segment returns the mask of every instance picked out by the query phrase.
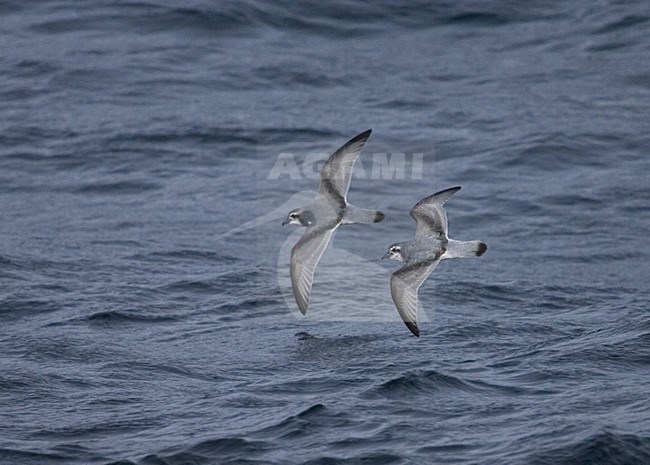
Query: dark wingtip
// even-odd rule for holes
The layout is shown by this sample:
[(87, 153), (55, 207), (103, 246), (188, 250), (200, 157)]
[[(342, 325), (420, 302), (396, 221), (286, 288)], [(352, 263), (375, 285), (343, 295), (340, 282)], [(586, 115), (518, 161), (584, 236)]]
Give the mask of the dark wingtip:
[(409, 322), (405, 322), (406, 325), (409, 330), (417, 337), (421, 336), (420, 335), (420, 333), (419, 328), (418, 328), (416, 323)]
[(299, 298), (298, 294), (294, 294), (294, 297), (297, 305), (302, 315), (306, 315), (307, 310), (308, 306), (308, 301), (306, 302)]
[(382, 212), (378, 211), (376, 211), (374, 221), (375, 223), (380, 222), (385, 218), (385, 216)]
[(453, 186), (455, 187), (448, 188), (438, 192), (435, 194), (433, 195), (437, 195), (449, 192), (453, 195), (453, 194), (461, 189), (461, 186)]
[(364, 140), (368, 139), (373, 130), (369, 129), (359, 134), (358, 134), (348, 141), (345, 145), (350, 145), (358, 142)]
[(482, 256), (487, 250), (487, 246), (485, 243), (481, 242), (480, 242), (477, 249), (476, 254), (476, 256)]

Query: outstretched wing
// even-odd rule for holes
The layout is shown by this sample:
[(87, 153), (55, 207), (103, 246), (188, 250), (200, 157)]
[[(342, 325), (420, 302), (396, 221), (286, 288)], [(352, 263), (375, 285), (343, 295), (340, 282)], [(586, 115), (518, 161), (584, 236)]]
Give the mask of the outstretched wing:
[(392, 274), (390, 282), (391, 286), (391, 295), (400, 316), (408, 328), (414, 335), (419, 337), (419, 329), (417, 325), (418, 300), (418, 290), (440, 261), (439, 259), (433, 259), (419, 262), (408, 263), (403, 267)]
[(324, 195), (332, 198), (335, 203), (341, 203), (343, 208), (346, 203), (346, 199), (350, 184), (354, 165), (371, 133), (370, 129), (351, 139), (329, 157), (328, 161), (323, 166), (320, 172), (321, 180), (319, 190), (319, 195)]
[(293, 248), (291, 254), (290, 274), (293, 292), (297, 304), (303, 315), (307, 312), (313, 280), (314, 271), (333, 234), (340, 223), (338, 222), (331, 222), (318, 226), (314, 226), (308, 227), (303, 235)]
[(416, 232), (416, 238), (423, 236), (431, 237), (435, 239), (447, 239), (447, 233), (448, 229), (446, 212), (443, 207), (444, 205), (454, 193), (462, 188), (458, 186), (447, 189), (438, 192), (419, 201), (412, 209), (410, 214), (417, 223)]

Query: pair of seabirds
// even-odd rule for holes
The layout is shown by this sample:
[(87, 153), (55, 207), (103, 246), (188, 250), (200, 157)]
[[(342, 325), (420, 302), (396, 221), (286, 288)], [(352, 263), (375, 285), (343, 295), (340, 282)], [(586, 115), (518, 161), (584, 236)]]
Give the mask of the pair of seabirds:
[[(353, 138), (331, 155), (320, 171), (320, 186), (314, 200), (305, 206), (291, 211), (283, 223), (306, 227), (306, 231), (293, 248), (291, 254), (290, 275), (295, 300), (302, 314), (306, 314), (309, 302), (315, 268), (335, 231), (341, 225), (358, 223), (370, 224), (382, 221), (385, 216), (382, 212), (359, 208), (346, 202), (354, 165), (371, 133), (368, 129)], [(392, 298), (399, 314), (410, 331), (416, 336), (420, 335), (417, 321), (418, 303), (418, 290), (440, 261), (445, 259), (481, 256), (488, 248), (482, 241), (459, 241), (448, 238), (448, 229), (446, 213), (443, 207), (450, 197), (462, 187), (458, 186), (443, 190), (421, 200), (411, 209), (410, 214), (416, 222), (415, 236), (412, 240), (392, 244), (383, 258), (404, 262), (404, 266), (391, 275), (390, 283)]]

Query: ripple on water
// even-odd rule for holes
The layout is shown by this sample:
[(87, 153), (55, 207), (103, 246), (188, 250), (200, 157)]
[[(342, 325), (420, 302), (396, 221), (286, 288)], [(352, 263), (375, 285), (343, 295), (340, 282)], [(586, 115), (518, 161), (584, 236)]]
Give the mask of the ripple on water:
[(631, 434), (623, 434), (605, 431), (570, 445), (552, 450), (531, 455), (527, 461), (534, 465), (579, 464), (599, 464), (640, 465), (650, 463), (650, 438)]

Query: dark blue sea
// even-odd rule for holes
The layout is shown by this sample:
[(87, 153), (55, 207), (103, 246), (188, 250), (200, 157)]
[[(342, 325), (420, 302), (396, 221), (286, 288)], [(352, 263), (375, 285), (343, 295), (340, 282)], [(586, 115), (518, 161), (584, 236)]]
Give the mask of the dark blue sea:
[[(645, 1), (509, 2), (305, 1), (9, 1), (0, 2), (0, 464), (202, 465), (207, 464), (650, 464), (650, 11)], [(340, 227), (316, 270), (309, 312), (303, 317), (294, 302), (289, 281), (289, 253), (303, 231), (281, 221), (318, 189), (318, 163), (347, 140), (370, 127), (374, 130), (355, 168), (348, 200), (386, 213), (383, 223)], [(420, 290), (420, 338), (410, 335), (390, 299), (389, 280), (399, 263), (380, 260), (391, 243), (412, 238), (416, 226), (407, 212), (422, 197), (458, 184), (463, 188), (446, 204), (451, 238), (486, 241), (489, 250), (480, 259), (443, 261)]]

